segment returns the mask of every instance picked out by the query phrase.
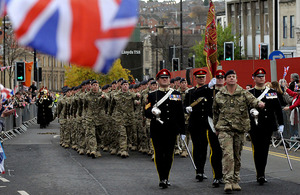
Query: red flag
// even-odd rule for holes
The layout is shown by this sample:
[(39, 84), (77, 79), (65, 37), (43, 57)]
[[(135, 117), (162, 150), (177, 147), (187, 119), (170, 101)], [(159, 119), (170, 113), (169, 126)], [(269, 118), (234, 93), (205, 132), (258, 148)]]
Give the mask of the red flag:
[(219, 62), (218, 63), (217, 44), (217, 34), (215, 16), (215, 7), (212, 1), (210, 0), (210, 5), (208, 13), (206, 26), (205, 37), (205, 41), (204, 50), (203, 52), (206, 57), (207, 65), (208, 69), (210, 73), (211, 77), (214, 77), (217, 66)]

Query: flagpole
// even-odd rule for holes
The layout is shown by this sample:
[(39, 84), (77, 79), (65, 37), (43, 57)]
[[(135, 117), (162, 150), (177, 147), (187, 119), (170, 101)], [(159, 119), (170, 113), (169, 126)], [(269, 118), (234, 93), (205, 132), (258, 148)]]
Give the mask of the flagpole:
[(181, 45), (180, 50), (180, 62), (179, 66), (180, 64), (179, 70), (182, 70), (183, 68), (183, 34), (182, 30), (183, 32), (182, 23), (183, 23), (182, 18), (182, 14), (183, 16), (182, 11), (182, 0), (180, 0), (180, 47)]

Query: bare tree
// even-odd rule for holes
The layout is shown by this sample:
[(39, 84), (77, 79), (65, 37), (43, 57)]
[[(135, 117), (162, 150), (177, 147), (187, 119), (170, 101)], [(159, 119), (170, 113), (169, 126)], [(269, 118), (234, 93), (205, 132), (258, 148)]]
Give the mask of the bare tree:
[(9, 80), (9, 86), (11, 89), (13, 85), (12, 83), (13, 81), (12, 76), (14, 76), (15, 65), (14, 67), (14, 65), (17, 60), (26, 59), (26, 56), (28, 56), (32, 57), (32, 53), (30, 50), (30, 49), (23, 47), (20, 46), (17, 41), (14, 33), (11, 27), (12, 26), (6, 26), (9, 28), (4, 32), (6, 33), (5, 38), (5, 43), (4, 48), (5, 46), (5, 65), (3, 66), (10, 66), (12, 67), (8, 70)]

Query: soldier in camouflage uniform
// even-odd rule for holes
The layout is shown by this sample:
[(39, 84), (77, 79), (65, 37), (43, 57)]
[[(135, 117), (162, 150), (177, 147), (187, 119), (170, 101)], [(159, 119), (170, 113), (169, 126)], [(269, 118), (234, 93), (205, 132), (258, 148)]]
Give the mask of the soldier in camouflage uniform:
[(71, 104), (70, 100), (72, 93), (71, 89), (69, 88), (68, 87), (66, 95), (65, 108), (65, 114), (66, 118), (65, 127), (64, 135), (63, 136), (64, 138), (63, 143), (64, 141), (64, 146), (65, 148), (69, 148), (71, 144), (71, 134), (70, 115), (71, 111), (70, 110)]
[(109, 129), (111, 128), (110, 121), (111, 123), (108, 113), (108, 104), (110, 100), (109, 99), (109, 85), (104, 85), (102, 88), (102, 92), (106, 97), (105, 105), (104, 106), (104, 113), (102, 117), (104, 122), (102, 128), (101, 139), (102, 143), (101, 143), (103, 147), (103, 151), (105, 152), (109, 151), (111, 142), (111, 138), (110, 134), (111, 130)]
[(109, 146), (110, 150), (110, 154), (114, 155), (117, 154), (118, 142), (117, 137), (118, 133), (118, 129), (115, 128), (117, 127), (113, 124), (113, 120), (112, 117), (109, 113), (109, 110), (111, 105), (111, 101), (116, 93), (119, 91), (118, 87), (118, 83), (115, 79), (111, 84), (112, 85), (111, 90), (108, 94), (109, 99), (108, 104), (108, 118), (110, 129), (110, 130), (107, 137), (109, 140), (107, 141), (111, 144)]
[(127, 137), (128, 131), (131, 127), (133, 124), (132, 125), (132, 120), (134, 112), (134, 100), (137, 100), (140, 96), (139, 94), (135, 94), (128, 91), (129, 86), (128, 81), (124, 80), (123, 80), (121, 84), (121, 90), (116, 93), (112, 98), (110, 108), (110, 112), (109, 112), (112, 117), (113, 123), (116, 127), (114, 128), (118, 129), (119, 152), (120, 156), (124, 158), (125, 158), (129, 156), (128, 152)]
[(81, 155), (83, 155), (85, 152), (85, 131), (83, 122), (84, 122), (82, 115), (83, 113), (83, 104), (84, 98), (86, 91), (85, 93), (86, 85), (87, 81), (83, 81), (80, 86), (81, 86), (81, 89), (76, 98), (77, 104), (77, 112), (76, 119), (78, 127), (78, 148), (77, 152)]
[[(187, 83), (186, 79), (185, 78), (181, 78), (180, 83), (180, 87), (178, 91), (180, 92), (183, 103), (184, 102), (186, 93), (186, 90), (188, 90)], [(186, 140), (187, 146), (190, 140), (190, 134), (188, 130), (188, 125), (189, 115), (186, 113), (184, 114), (185, 118), (185, 130)], [(179, 139), (180, 141), (180, 146), (182, 150), (181, 153), (181, 157), (185, 157), (184, 158), (188, 156), (187, 147), (186, 149), (185, 145), (181, 139)]]
[(70, 119), (69, 123), (70, 125), (71, 141), (71, 147), (72, 149), (76, 149), (77, 148), (76, 139), (76, 131), (77, 123), (75, 119), (76, 119), (76, 113), (77, 109), (75, 109), (74, 104), (75, 102), (74, 97), (76, 93), (77, 88), (76, 87), (72, 87), (71, 90), (70, 103)]
[(223, 154), (222, 162), (223, 168), (223, 175), (225, 183), (224, 192), (230, 192), (233, 190), (242, 190), (238, 183), (240, 181), (241, 153), (244, 142), (244, 133), (250, 130), (250, 121), (248, 111), (248, 106), (259, 108), (264, 108), (264, 103), (258, 100), (249, 92), (238, 85), (235, 71), (229, 70), (225, 75), (226, 86), (221, 88), (217, 94), (213, 102), (213, 121)]
[(64, 148), (64, 137), (63, 137), (66, 126), (65, 127), (66, 122), (66, 118), (65, 111), (66, 107), (65, 101), (66, 103), (66, 93), (67, 87), (63, 87), (62, 90), (64, 94), (60, 96), (57, 102), (57, 106), (54, 114), (54, 118), (57, 117), (59, 118), (60, 128), (60, 146), (61, 144)]
[(100, 112), (102, 112), (100, 107), (100, 102), (103, 100), (102, 93), (99, 92), (99, 86), (98, 81), (94, 80), (91, 83), (91, 89), (86, 95), (84, 101), (84, 106), (86, 109), (86, 121), (88, 125), (86, 126), (85, 137), (86, 146), (87, 154), (88, 154), (93, 158), (100, 157), (101, 155), (99, 151), (98, 144), (97, 137), (101, 137), (98, 135), (100, 135), (99, 128), (96, 129), (97, 125), (99, 127), (103, 121), (101, 121), (101, 118), (99, 119)]

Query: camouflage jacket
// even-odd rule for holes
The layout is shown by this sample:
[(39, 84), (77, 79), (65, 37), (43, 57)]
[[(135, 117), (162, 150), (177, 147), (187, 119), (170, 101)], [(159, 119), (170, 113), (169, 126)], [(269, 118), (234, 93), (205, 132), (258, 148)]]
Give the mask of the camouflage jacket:
[(250, 130), (250, 120), (248, 112), (248, 107), (254, 107), (258, 108), (259, 100), (254, 97), (250, 92), (237, 85), (235, 92), (231, 95), (228, 91), (226, 86), (222, 87), (218, 93), (217, 93), (215, 98), (213, 102), (213, 121), (216, 131), (231, 131), (246, 132)]

